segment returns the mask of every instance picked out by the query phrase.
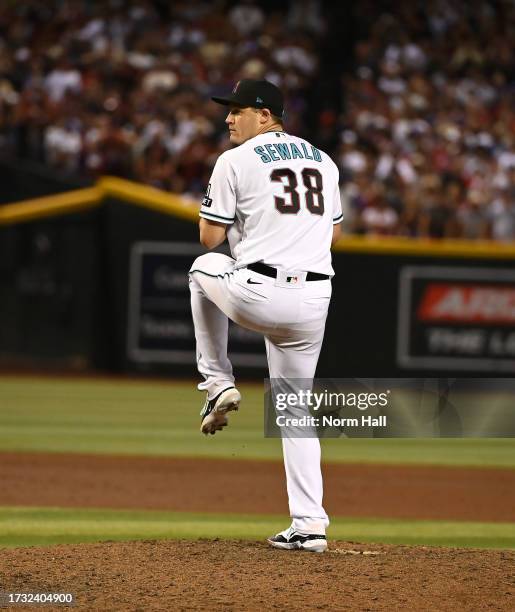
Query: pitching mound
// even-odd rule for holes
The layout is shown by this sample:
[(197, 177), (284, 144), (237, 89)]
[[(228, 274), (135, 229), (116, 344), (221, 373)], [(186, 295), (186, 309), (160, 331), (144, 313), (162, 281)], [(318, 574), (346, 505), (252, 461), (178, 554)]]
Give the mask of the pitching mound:
[(43, 592), (68, 592), (74, 594), (77, 604), (74, 610), (144, 610), (205, 611), (282, 610), (453, 610), (511, 610), (515, 609), (514, 552), (403, 546), (367, 545), (345, 542), (330, 542), (330, 551), (324, 554), (278, 551), (260, 542), (216, 541), (183, 541), (106, 543), (3, 550), (0, 559), (2, 591)]

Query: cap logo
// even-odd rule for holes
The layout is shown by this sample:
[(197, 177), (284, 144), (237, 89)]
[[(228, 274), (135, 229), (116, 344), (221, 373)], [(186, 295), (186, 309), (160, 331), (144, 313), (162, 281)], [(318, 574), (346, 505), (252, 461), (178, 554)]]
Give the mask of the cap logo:
[(256, 99), (256, 103), (263, 103), (263, 99), (262, 98), (258, 96)]
[(232, 91), (232, 93), (236, 93), (237, 90), (239, 86), (241, 81), (238, 81)]

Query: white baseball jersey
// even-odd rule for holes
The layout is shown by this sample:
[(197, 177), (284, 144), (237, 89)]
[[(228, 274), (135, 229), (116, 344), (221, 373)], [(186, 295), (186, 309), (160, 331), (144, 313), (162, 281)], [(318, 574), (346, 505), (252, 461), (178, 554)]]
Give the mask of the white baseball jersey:
[(227, 235), (232, 255), (236, 262), (236, 268), (242, 268), (251, 263), (261, 262), (280, 270), (312, 272), (333, 276), (330, 249), (333, 224), (340, 223), (343, 219), (338, 181), (338, 168), (328, 155), (304, 140), (284, 132), (270, 131), (252, 138), (236, 148), (224, 152), (217, 160), (199, 214), (203, 218), (229, 225)]

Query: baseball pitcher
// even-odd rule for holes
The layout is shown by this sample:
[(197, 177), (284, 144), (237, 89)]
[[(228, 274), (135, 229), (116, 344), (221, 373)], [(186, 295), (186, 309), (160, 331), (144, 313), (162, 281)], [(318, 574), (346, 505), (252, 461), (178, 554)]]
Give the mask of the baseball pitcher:
[[(198, 370), (205, 380), (197, 386), (208, 394), (201, 414), (201, 432), (211, 435), (228, 424), (228, 411), (238, 410), (241, 399), (227, 354), (228, 320), (264, 335), (270, 379), (313, 379), (322, 343), (331, 293), (332, 268), (330, 246), (339, 237), (342, 215), (337, 167), (327, 154), (302, 139), (285, 132), (283, 126), (283, 97), (281, 91), (267, 80), (240, 80), (228, 97), (213, 97), (214, 102), (228, 106), (227, 124), (231, 143), (238, 146), (223, 153), (217, 160), (200, 211), (200, 242), (211, 250), (228, 238), (232, 257), (217, 253), (209, 253), (196, 258), (190, 270), (191, 305), (196, 337)], [(282, 442), (290, 512), (293, 521), (288, 529), (268, 539), (273, 547), (323, 552), (327, 547), (325, 532), (329, 521), (322, 504), (323, 491), (318, 437), (283, 437)]]

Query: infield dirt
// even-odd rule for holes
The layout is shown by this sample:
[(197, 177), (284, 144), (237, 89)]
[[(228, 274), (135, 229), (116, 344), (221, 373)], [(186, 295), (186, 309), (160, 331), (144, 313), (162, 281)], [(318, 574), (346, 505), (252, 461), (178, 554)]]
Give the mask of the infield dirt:
[[(142, 509), (223, 513), (283, 514), (288, 516), (283, 463), (272, 461), (239, 461), (235, 460), (30, 453), (0, 453), (0, 506), (35, 506)], [(506, 469), (344, 464), (327, 464), (323, 467), (325, 487), (324, 504), (329, 514), (343, 516), (464, 520), (494, 522), (515, 522), (515, 470)]]
[[(0, 556), (0, 591), (72, 593), (76, 599), (75, 610), (102, 611), (194, 611), (339, 610), (366, 611), (401, 610), (442, 611), (515, 610), (515, 551), (362, 544), (330, 541), (330, 551), (322, 555), (274, 550), (262, 542), (215, 540), (182, 541), (176, 540), (87, 544), (3, 549)], [(275, 462), (22, 453), (0, 453), (0, 506), (18, 505), (142, 509), (280, 514), (288, 515), (282, 464)], [(333, 515), (496, 521), (515, 521), (515, 470), (330, 464), (325, 466), (326, 508)], [(45, 606), (43, 610), (64, 610)], [(16, 606), (16, 610), (35, 610)]]

